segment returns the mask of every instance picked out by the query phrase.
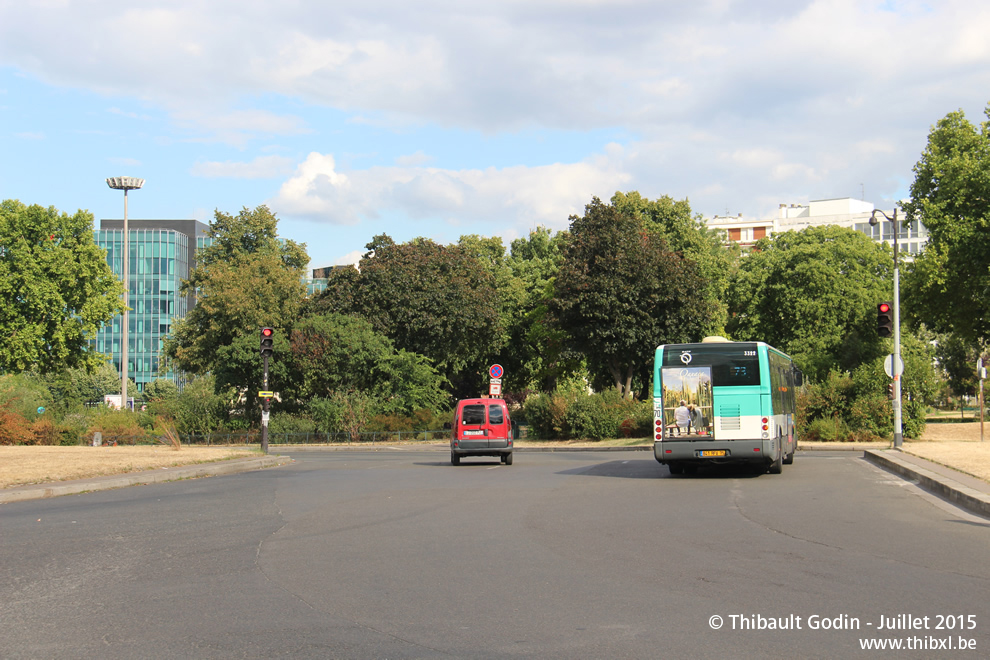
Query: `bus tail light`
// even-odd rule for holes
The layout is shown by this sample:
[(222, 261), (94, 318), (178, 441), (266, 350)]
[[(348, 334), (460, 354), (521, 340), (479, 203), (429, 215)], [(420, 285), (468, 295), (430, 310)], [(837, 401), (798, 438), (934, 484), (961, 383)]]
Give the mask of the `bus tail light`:
[(766, 432), (769, 428), (769, 420), (767, 417), (763, 417), (765, 418), (762, 418), (762, 430)]

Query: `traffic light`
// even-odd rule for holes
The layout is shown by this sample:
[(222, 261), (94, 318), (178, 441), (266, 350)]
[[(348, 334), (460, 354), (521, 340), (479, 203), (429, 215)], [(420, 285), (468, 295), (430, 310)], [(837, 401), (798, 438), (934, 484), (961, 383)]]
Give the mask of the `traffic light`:
[(270, 327), (261, 327), (260, 348), (261, 357), (272, 357), (273, 355), (274, 329)]
[(895, 397), (895, 386), (893, 382), (889, 382), (887, 390), (888, 390), (888, 399), (893, 400)]
[(889, 337), (893, 336), (894, 330), (893, 307), (892, 303), (884, 302), (877, 305), (877, 332), (880, 337)]

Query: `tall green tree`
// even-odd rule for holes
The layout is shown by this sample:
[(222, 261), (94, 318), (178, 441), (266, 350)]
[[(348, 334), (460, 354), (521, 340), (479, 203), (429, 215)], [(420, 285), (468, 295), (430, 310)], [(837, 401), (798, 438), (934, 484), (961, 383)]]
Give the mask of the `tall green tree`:
[(671, 251), (681, 254), (695, 263), (701, 279), (700, 286), (695, 295), (715, 304), (718, 314), (709, 333), (718, 335), (722, 330), (726, 311), (723, 303), (728, 286), (730, 269), (733, 261), (733, 253), (724, 246), (720, 232), (709, 228), (700, 214), (693, 214), (688, 199), (678, 200), (666, 195), (653, 200), (643, 197), (636, 191), (624, 193), (616, 192), (610, 202), (619, 212), (640, 219), (647, 230), (663, 239)]
[[(907, 269), (905, 280), (905, 316), (920, 321), (937, 332), (953, 332), (970, 341), (985, 346), (990, 339), (990, 220), (990, 121), (984, 121), (978, 126), (969, 122), (962, 111), (948, 113), (930, 132), (927, 145), (914, 169), (915, 179), (911, 187), (911, 199), (904, 207), (910, 219), (922, 222), (929, 232), (928, 242), (923, 252)], [(984, 114), (990, 119), (990, 104)]]
[(694, 262), (669, 250), (663, 238), (647, 229), (643, 221), (595, 198), (586, 208), (584, 217), (571, 217), (570, 235), (555, 282), (555, 296), (549, 305), (556, 323), (569, 333), (572, 342), (585, 357), (598, 382), (608, 379), (620, 394), (632, 396), (634, 377), (639, 376), (639, 389), (644, 391), (648, 384), (654, 351), (659, 344), (698, 340), (710, 328), (717, 313), (717, 304), (697, 294), (704, 285)]
[(437, 372), (451, 383), (455, 396), (479, 392), (483, 370), (504, 344), (505, 336), (501, 322), (499, 293), (493, 273), (480, 263), (470, 249), (456, 245), (443, 246), (427, 239), (418, 239), (398, 245), (388, 235), (378, 235), (367, 246), (369, 251), (361, 261), (358, 273), (333, 278), (330, 286), (308, 309), (315, 311), (330, 309), (360, 315), (370, 321), (375, 330), (390, 339), (396, 347), (428, 357)]
[(505, 297), (512, 302), (507, 327), (509, 338), (501, 363), (505, 368), (506, 391), (515, 392), (530, 388), (546, 392), (555, 391), (561, 379), (583, 370), (582, 355), (573, 349), (567, 331), (549, 322), (548, 305), (554, 294), (554, 283), (563, 258), (563, 251), (569, 235), (565, 232), (552, 233), (548, 228), (538, 227), (526, 237), (513, 240), (507, 264), (511, 273), (511, 284)]
[(812, 380), (822, 380), (830, 370), (849, 371), (890, 351), (875, 331), (876, 303), (891, 298), (893, 261), (890, 249), (876, 243), (864, 234), (844, 227), (810, 227), (799, 232), (791, 231), (758, 241), (753, 252), (742, 259), (728, 290), (728, 331), (733, 340), (764, 341), (789, 353)]
[[(208, 231), (213, 244), (200, 251), (189, 280), (183, 282), (181, 293), (196, 294), (197, 304), (184, 318), (173, 325), (173, 335), (165, 342), (163, 352), (177, 369), (197, 374), (203, 374), (218, 369), (223, 347), (232, 347), (239, 338), (254, 339), (261, 326), (272, 326), (284, 335), (289, 331), (305, 296), (305, 268), (308, 262), (304, 245), (278, 238), (277, 220), (267, 207), (261, 206), (252, 211), (245, 208), (235, 217), (217, 211)], [(218, 377), (217, 386), (255, 386), (254, 381), (230, 382)], [(238, 374), (235, 378), (249, 378), (250, 374)]]
[(73, 367), (94, 368), (107, 359), (89, 348), (89, 341), (95, 338), (97, 331), (123, 312), (123, 287), (106, 262), (106, 253), (95, 244), (92, 214), (81, 210), (70, 216), (51, 207), (27, 206), (16, 200), (5, 200), (0, 205), (0, 331), (7, 340), (0, 345), (0, 372), (14, 373), (31, 370), (47, 373)]

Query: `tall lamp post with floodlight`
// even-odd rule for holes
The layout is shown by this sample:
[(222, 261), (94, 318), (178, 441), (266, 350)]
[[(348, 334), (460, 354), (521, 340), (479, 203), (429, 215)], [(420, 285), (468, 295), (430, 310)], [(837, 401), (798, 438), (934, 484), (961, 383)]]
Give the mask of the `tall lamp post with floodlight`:
[(876, 226), (879, 221), (875, 216), (879, 214), (892, 223), (893, 231), (894, 286), (893, 297), (893, 334), (894, 350), (891, 360), (891, 370), (893, 381), (893, 399), (892, 403), (894, 416), (894, 447), (901, 447), (903, 443), (901, 401), (902, 397), (901, 376), (903, 371), (900, 346), (899, 259), (899, 252), (898, 239), (899, 229), (897, 209), (895, 207), (892, 217), (877, 208), (872, 211), (869, 222), (870, 226)]
[(129, 296), (129, 238), (128, 215), (128, 190), (141, 189), (146, 180), (132, 177), (112, 177), (105, 180), (111, 189), (124, 191), (123, 247), (122, 272), (124, 291), (124, 308), (122, 318), (121, 363), (121, 409), (127, 408), (128, 352), (128, 318)]

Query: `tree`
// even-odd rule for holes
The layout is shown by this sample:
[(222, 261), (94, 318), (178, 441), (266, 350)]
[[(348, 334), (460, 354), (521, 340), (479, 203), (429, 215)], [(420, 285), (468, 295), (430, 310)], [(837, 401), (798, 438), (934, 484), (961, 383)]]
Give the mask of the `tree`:
[(562, 378), (575, 374), (583, 368), (581, 355), (570, 346), (570, 339), (565, 330), (548, 322), (548, 305), (554, 294), (554, 283), (561, 264), (568, 236), (566, 232), (553, 233), (545, 227), (538, 227), (525, 238), (515, 239), (511, 244), (511, 252), (507, 263), (511, 273), (511, 281), (504, 296), (509, 302), (508, 343), (509, 349), (501, 360), (506, 372), (507, 391), (520, 391), (530, 387), (546, 392), (554, 391)]
[[(990, 336), (990, 242), (986, 239), (990, 226), (990, 121), (985, 121), (978, 127), (969, 122), (962, 111), (956, 111), (941, 119), (930, 133), (927, 146), (914, 168), (915, 179), (911, 187), (911, 199), (904, 207), (910, 220), (922, 222), (930, 234), (924, 252), (907, 268), (905, 280), (905, 313), (908, 318), (921, 321), (937, 332), (954, 332), (973, 343), (986, 345)], [(990, 119), (990, 104), (984, 114)]]
[(27, 206), (15, 200), (5, 200), (0, 205), (0, 332), (6, 339), (0, 346), (0, 371), (11, 373), (34, 370), (45, 373), (76, 367), (90, 369), (104, 362), (105, 357), (88, 348), (99, 329), (123, 312), (123, 287), (106, 262), (106, 253), (95, 244), (92, 214), (81, 210), (70, 216), (51, 207)]
[(293, 359), (301, 382), (299, 398), (329, 398), (336, 393), (362, 391), (374, 398), (377, 410), (390, 413), (412, 411), (421, 408), (433, 408), (446, 402), (441, 379), (423, 356), (395, 348), (389, 339), (374, 331), (371, 323), (364, 318), (348, 315), (329, 314), (305, 318), (296, 325), (291, 337)]
[[(262, 205), (252, 210), (244, 207), (236, 217), (217, 210), (209, 228), (208, 235), (212, 240), (210, 245), (202, 249), (197, 255), (197, 264), (205, 269), (215, 263), (230, 263), (245, 255), (264, 254), (276, 254), (287, 269), (304, 270), (309, 260), (305, 245), (291, 240), (279, 238), (277, 231), (278, 219), (267, 206)], [(195, 275), (190, 282), (190, 286), (196, 283)]]
[[(163, 352), (173, 363), (175, 369), (203, 375), (221, 366), (218, 360), (224, 347), (231, 347), (238, 338), (255, 339), (260, 326), (271, 326), (281, 333), (290, 330), (305, 295), (305, 267), (308, 261), (303, 245), (279, 239), (276, 232), (277, 219), (264, 205), (252, 211), (245, 209), (235, 218), (217, 211), (209, 233), (214, 243), (197, 254), (198, 262), (189, 279), (183, 282), (181, 292), (196, 295), (197, 303), (184, 318), (173, 324), (173, 334), (164, 344)], [(236, 385), (218, 378), (218, 386)], [(253, 387), (255, 383), (239, 382), (238, 387)]]
[(724, 303), (733, 253), (724, 246), (720, 232), (708, 227), (701, 215), (693, 215), (688, 200), (676, 200), (666, 195), (652, 201), (634, 191), (626, 193), (616, 192), (610, 202), (619, 212), (642, 220), (646, 229), (664, 240), (671, 251), (681, 254), (695, 263), (699, 273), (701, 286), (696, 292), (696, 296), (717, 304), (717, 315), (710, 334), (720, 334), (725, 321), (725, 308)]
[(582, 217), (571, 217), (570, 238), (564, 250), (562, 263), (555, 282), (555, 296), (549, 305), (555, 323), (568, 332), (575, 347), (584, 355), (593, 374), (601, 381), (609, 378), (620, 394), (631, 396), (634, 376), (640, 376), (639, 389), (645, 390), (649, 382), (654, 352), (658, 344), (698, 340), (712, 324), (717, 314), (717, 304), (696, 295), (702, 285), (695, 262), (670, 251), (662, 238), (646, 229), (642, 221), (624, 213), (594, 197)]
[(397, 348), (422, 355), (430, 359), (438, 373), (452, 383), (455, 394), (478, 391), (484, 367), (504, 344), (504, 332), (501, 327), (499, 294), (494, 277), (469, 250), (460, 246), (444, 246), (427, 239), (419, 239), (399, 245), (385, 234), (373, 238), (367, 246), (369, 251), (361, 261), (358, 276), (342, 276), (311, 307), (318, 310), (339, 303), (338, 311), (359, 315), (367, 319), (377, 332), (389, 338)]
[[(956, 396), (972, 396), (976, 394), (979, 386), (979, 377), (976, 370), (976, 362), (982, 356), (977, 346), (953, 333), (937, 335), (935, 354), (938, 363), (945, 374), (950, 393)], [(990, 360), (983, 359), (990, 367)]]
[(727, 331), (734, 340), (764, 341), (790, 354), (811, 380), (822, 380), (832, 368), (847, 372), (889, 351), (875, 331), (876, 303), (891, 298), (893, 261), (890, 249), (874, 242), (864, 234), (850, 229), (830, 226), (808, 228), (799, 232), (791, 231), (758, 241), (753, 252), (743, 259), (729, 287)]
[(179, 391), (177, 386), (172, 380), (165, 378), (158, 378), (146, 384), (143, 393), (148, 401), (157, 401), (166, 400), (178, 397)]

